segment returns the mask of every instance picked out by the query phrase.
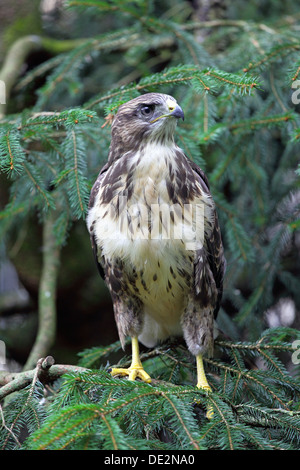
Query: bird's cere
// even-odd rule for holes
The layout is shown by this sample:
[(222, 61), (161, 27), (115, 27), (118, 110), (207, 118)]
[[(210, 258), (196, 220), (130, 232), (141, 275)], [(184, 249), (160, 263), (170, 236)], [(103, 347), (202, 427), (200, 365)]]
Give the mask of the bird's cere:
[(160, 116), (157, 117), (151, 121), (149, 122), (153, 123), (157, 121), (162, 118), (175, 118), (184, 120), (184, 114), (182, 109), (177, 103), (177, 102), (172, 99), (168, 99), (166, 102), (169, 112)]

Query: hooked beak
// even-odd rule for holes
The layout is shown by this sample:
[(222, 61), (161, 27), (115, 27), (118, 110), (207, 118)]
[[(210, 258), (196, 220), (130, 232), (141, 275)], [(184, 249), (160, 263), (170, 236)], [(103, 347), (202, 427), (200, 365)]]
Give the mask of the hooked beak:
[(168, 116), (177, 118), (178, 119), (180, 118), (184, 120), (184, 114), (182, 109), (176, 102), (172, 100), (168, 100), (167, 104), (169, 109), (170, 113)]
[(162, 118), (166, 118), (173, 117), (175, 118), (184, 120), (184, 114), (182, 109), (175, 101), (171, 100), (170, 99), (167, 103), (168, 107), (170, 112), (160, 116), (149, 122), (153, 123)]
[(179, 105), (176, 104), (175, 108), (173, 110), (169, 110), (171, 111), (169, 115), (171, 118), (171, 116), (176, 118), (178, 119), (182, 118), (180, 119), (184, 120), (184, 113), (182, 109)]

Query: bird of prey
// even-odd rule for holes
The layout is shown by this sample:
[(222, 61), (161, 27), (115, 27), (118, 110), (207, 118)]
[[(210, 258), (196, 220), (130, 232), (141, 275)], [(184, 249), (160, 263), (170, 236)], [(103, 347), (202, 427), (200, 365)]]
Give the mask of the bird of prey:
[(101, 170), (91, 192), (87, 224), (98, 268), (111, 294), (116, 322), (121, 343), (123, 347), (126, 336), (130, 336), (132, 343), (132, 363), (128, 369), (113, 368), (111, 374), (125, 376), (132, 380), (139, 378), (146, 382), (152, 381), (140, 361), (138, 341), (150, 348), (170, 337), (183, 336), (190, 352), (196, 357), (197, 369), (197, 387), (211, 391), (205, 375), (202, 358), (203, 354), (212, 355), (214, 338), (213, 333), (214, 319), (220, 306), (225, 265), (221, 235), (214, 202), (210, 193), (208, 181), (203, 171), (187, 157), (174, 141), (174, 133), (177, 121), (185, 115), (174, 98), (166, 94), (150, 93), (139, 96), (120, 106), (112, 122), (110, 148), (107, 162)]

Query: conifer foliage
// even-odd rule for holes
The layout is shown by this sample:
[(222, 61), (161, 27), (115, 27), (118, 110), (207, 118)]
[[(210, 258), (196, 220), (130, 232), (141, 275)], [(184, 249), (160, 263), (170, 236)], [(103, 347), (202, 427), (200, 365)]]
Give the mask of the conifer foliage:
[[(73, 14), (111, 26), (92, 37), (79, 39), (73, 47), (28, 72), (16, 85), (20, 95), (38, 78), (44, 79), (32, 108), (3, 116), (0, 121), (0, 171), (9, 184), (10, 198), (0, 212), (0, 238), (7, 247), (29, 218), (34, 217), (43, 228), (52, 217), (52, 248), (57, 254), (67, 242), (71, 226), (85, 218), (90, 189), (108, 153), (111, 119), (119, 105), (145, 92), (165, 92), (174, 96), (185, 111), (185, 122), (177, 128), (177, 144), (207, 173), (220, 218), (228, 264), (223, 301), (219, 317), (220, 336), (216, 341), (214, 358), (204, 360), (212, 392), (208, 395), (195, 388), (195, 363), (182, 344), (167, 343), (143, 354), (143, 361), (154, 382), (150, 384), (112, 378), (105, 365), (108, 358), (120, 348), (119, 343), (80, 352), (79, 370), (70, 372), (53, 381), (36, 372), (28, 385), (0, 402), (0, 449), (156, 449), (160, 450), (241, 449), (298, 449), (300, 439), (300, 360), (297, 318), (290, 328), (283, 323), (276, 328), (268, 328), (268, 312), (283, 298), (293, 299), (296, 310), (300, 308), (299, 205), (299, 149), (300, 129), (298, 84), (300, 90), (299, 41), (299, 22), (296, 16), (283, 16), (278, 3), (270, 0), (273, 18), (240, 19), (241, 12), (228, 11), (228, 18), (196, 20), (190, 2), (67, 0), (67, 7)], [(213, 418), (208, 420), (204, 412), (213, 408)], [(40, 309), (43, 304), (43, 285), (40, 294)], [(36, 359), (26, 367), (34, 370)]]

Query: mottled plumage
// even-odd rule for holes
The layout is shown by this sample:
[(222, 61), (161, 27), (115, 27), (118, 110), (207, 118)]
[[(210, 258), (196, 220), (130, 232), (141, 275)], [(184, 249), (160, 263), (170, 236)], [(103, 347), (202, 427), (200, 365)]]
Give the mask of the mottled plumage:
[(87, 223), (99, 269), (111, 293), (117, 327), (122, 345), (126, 336), (137, 337), (144, 345), (151, 347), (171, 336), (183, 335), (191, 353), (197, 357), (205, 353), (213, 354), (213, 323), (220, 304), (225, 263), (218, 219), (206, 176), (198, 166), (187, 158), (182, 150), (175, 144), (173, 136), (178, 118), (183, 118), (183, 112), (172, 97), (163, 94), (149, 93), (134, 99), (120, 107), (112, 123), (112, 136), (108, 161), (102, 169), (92, 189)]

